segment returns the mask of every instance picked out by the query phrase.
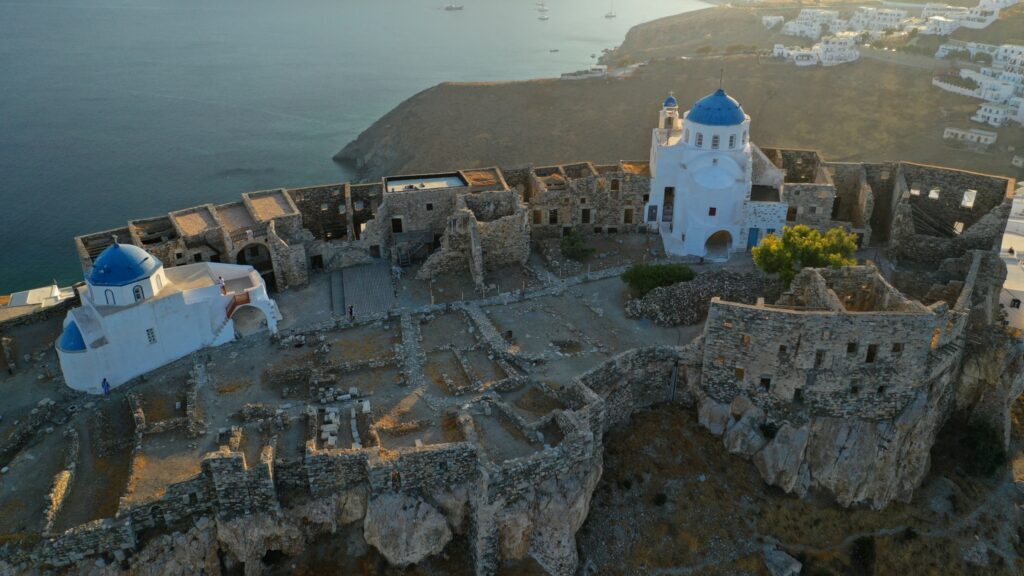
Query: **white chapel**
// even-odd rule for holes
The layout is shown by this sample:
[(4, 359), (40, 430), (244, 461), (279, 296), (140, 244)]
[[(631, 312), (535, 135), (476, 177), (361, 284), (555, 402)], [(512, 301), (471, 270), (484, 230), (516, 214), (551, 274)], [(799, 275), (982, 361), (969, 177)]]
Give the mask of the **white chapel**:
[(69, 387), (94, 394), (102, 393), (104, 380), (112, 388), (202, 348), (224, 344), (244, 335), (263, 330), (275, 332), (280, 315), (275, 302), (269, 297), (262, 276), (250, 266), (206, 262), (165, 269), (160, 260), (137, 246), (114, 242), (95, 261), (85, 278), (87, 284), (79, 289), (82, 306), (69, 311), (56, 347), (65, 381)]
[(745, 250), (750, 245), (748, 234), (751, 229), (781, 231), (785, 223), (785, 211), (778, 212), (777, 222), (758, 222), (756, 227), (750, 225), (748, 211), (752, 186), (752, 146), (749, 140), (750, 118), (737, 101), (721, 89), (697, 101), (689, 111), (680, 115), (677, 99), (670, 95), (661, 108), (658, 126), (653, 130), (651, 154), (651, 190), (645, 210), (645, 220), (649, 228), (660, 233), (668, 255), (700, 257), (715, 261), (725, 261), (732, 252)]

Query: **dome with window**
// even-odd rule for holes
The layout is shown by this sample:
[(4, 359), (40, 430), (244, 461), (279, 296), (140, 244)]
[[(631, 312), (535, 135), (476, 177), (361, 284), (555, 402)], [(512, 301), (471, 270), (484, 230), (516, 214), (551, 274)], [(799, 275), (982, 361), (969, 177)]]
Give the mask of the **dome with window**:
[(150, 277), (163, 266), (160, 260), (138, 247), (128, 244), (121, 244), (116, 242), (103, 251), (95, 261), (86, 279), (92, 286), (119, 287), (138, 282)]

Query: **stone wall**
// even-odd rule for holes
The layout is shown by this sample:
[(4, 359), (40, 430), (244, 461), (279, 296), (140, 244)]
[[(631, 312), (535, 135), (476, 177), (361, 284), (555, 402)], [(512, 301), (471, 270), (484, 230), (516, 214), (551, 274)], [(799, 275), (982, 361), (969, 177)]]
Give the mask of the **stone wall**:
[(889, 240), (889, 235), (892, 223), (892, 218), (896, 194), (895, 189), (897, 178), (898, 163), (866, 163), (861, 165), (865, 172), (866, 183), (870, 186), (874, 202), (872, 210), (867, 215), (872, 232), (870, 241), (874, 245), (882, 245)]
[[(718, 402), (729, 403), (738, 395), (748, 396), (758, 406), (777, 417), (794, 411), (803, 416), (855, 417), (865, 419), (890, 419), (903, 410), (921, 387), (926, 386), (936, 365), (945, 361), (932, 353), (947, 342), (956, 345), (964, 313), (949, 310), (945, 304), (911, 309), (848, 311), (834, 291), (826, 288), (824, 294), (785, 295), (780, 301), (797, 303), (805, 306), (746, 305), (713, 299), (705, 330), (702, 384), (704, 391)], [(799, 289), (809, 283), (793, 281)], [(800, 276), (818, 274), (806, 269)]]
[(831, 218), (836, 191), (834, 186), (830, 184), (803, 183), (799, 184), (785, 183), (782, 190), (781, 200), (789, 206), (790, 215), (795, 208), (795, 219), (790, 221), (791, 224), (800, 224), (819, 229), (826, 229), (830, 227)]
[(372, 495), (396, 492), (405, 492), (429, 489), (438, 486), (452, 486), (468, 482), (476, 475), (477, 454), (475, 445), (467, 443), (453, 443), (401, 450), (397, 457), (370, 458), (368, 474), (370, 489)]
[(38, 561), (43, 564), (58, 567), (66, 566), (81, 561), (87, 557), (102, 553), (133, 549), (136, 544), (135, 534), (130, 522), (123, 520), (101, 519), (74, 528), (66, 532), (59, 537), (48, 541), (41, 546)]
[(73, 428), (68, 428), (63, 436), (67, 442), (65, 449), (64, 465), (62, 470), (56, 474), (52, 482), (50, 491), (47, 498), (48, 503), (44, 515), (44, 525), (42, 530), (43, 534), (51, 534), (58, 514), (61, 510), (73, 484), (78, 460), (80, 444), (78, 432)]
[(325, 497), (335, 493), (368, 483), (368, 454), (364, 451), (330, 450), (313, 450), (308, 443), (304, 465), (310, 492), (314, 498)]
[(650, 174), (626, 170), (623, 164), (613, 167), (604, 167), (600, 170), (588, 164), (586, 170), (560, 166), (535, 169), (530, 184), (523, 186), (530, 193), (526, 198), (530, 213), (529, 218), (533, 239), (561, 237), (565, 228), (571, 228), (581, 233), (634, 232), (640, 229), (644, 221), (643, 211), (650, 186)]
[[(925, 263), (938, 263), (948, 258), (960, 256), (971, 250), (992, 250), (1001, 237), (1009, 214), (1009, 197), (1013, 183), (1011, 179), (901, 162), (893, 192), (894, 200), (889, 237), (889, 251), (892, 258)], [(970, 190), (974, 191), (974, 200), (965, 202), (965, 194)]]
[(637, 349), (623, 353), (579, 377), (579, 382), (603, 398), (605, 405), (605, 416), (602, 429), (597, 430), (602, 433), (608, 428), (626, 423), (633, 412), (661, 403), (675, 401), (676, 380), (682, 377), (678, 369), (680, 359), (678, 349), (670, 347), (657, 347)]
[(709, 305), (713, 297), (717, 296), (732, 301), (748, 303), (754, 303), (758, 297), (775, 293), (778, 289), (775, 283), (759, 272), (741, 273), (725, 270), (700, 273), (692, 280), (665, 287), (655, 288), (642, 298), (630, 300), (625, 307), (627, 315), (637, 318), (648, 318), (661, 326), (690, 325), (700, 323), (707, 315)]

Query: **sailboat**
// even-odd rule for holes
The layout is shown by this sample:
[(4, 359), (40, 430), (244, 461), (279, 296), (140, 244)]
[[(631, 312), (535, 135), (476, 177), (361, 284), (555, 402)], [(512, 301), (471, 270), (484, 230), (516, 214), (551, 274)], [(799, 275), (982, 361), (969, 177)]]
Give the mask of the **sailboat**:
[(617, 15), (615, 11), (614, 12), (614, 7), (613, 0), (610, 3), (610, 11), (606, 13), (604, 17), (607, 19), (612, 19), (617, 17)]

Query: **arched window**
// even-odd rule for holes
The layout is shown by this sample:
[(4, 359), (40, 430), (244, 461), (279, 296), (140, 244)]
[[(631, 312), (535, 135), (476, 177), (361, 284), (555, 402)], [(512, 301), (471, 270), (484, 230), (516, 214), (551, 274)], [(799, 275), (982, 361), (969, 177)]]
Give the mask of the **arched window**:
[(736, 145), (736, 135), (734, 134), (729, 136), (729, 149), (734, 149)]
[(145, 298), (143, 288), (139, 285), (133, 286), (133, 293), (135, 301), (138, 302), (142, 301)]
[(699, 148), (703, 146), (703, 134), (699, 132), (698, 132), (696, 136), (696, 146)]
[(690, 133), (689, 129), (686, 129), (684, 132), (684, 141), (687, 145), (689, 143), (689, 139)]
[(714, 149), (718, 149), (720, 146), (720, 139), (719, 135), (713, 135), (712, 137), (712, 141), (711, 148)]
[(116, 303), (113, 291), (107, 288), (104, 293), (107, 306), (108, 305), (115, 305)]

